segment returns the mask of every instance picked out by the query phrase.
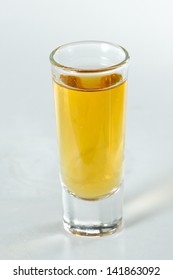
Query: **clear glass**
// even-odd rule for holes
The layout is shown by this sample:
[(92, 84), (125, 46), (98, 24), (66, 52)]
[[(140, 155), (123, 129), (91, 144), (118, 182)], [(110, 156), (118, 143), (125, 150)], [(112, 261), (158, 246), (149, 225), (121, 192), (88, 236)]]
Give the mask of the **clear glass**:
[(105, 42), (95, 41), (84, 41), (67, 44), (59, 47), (52, 52), (50, 56), (51, 61), (56, 114), (60, 171), (60, 176), (63, 192), (64, 222), (64, 226), (67, 231), (75, 234), (87, 236), (100, 236), (118, 231), (122, 228), (123, 173), (124, 169), (125, 108), (126, 100), (127, 75), (129, 56), (125, 49), (117, 45)]

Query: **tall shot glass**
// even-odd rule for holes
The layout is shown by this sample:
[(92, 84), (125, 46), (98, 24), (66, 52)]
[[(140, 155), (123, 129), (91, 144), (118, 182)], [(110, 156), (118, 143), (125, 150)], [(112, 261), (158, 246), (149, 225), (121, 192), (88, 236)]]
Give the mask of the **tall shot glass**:
[(60, 173), (60, 179), (62, 187), (63, 209), (64, 228), (71, 233), (86, 236), (100, 236), (115, 232), (122, 227), (123, 176), (124, 162), (125, 115), (127, 76), (129, 57), (128, 52), (122, 47), (118, 45), (106, 42), (96, 41), (84, 41), (66, 44), (58, 47), (50, 53), (50, 59), (52, 70), (57, 129)]

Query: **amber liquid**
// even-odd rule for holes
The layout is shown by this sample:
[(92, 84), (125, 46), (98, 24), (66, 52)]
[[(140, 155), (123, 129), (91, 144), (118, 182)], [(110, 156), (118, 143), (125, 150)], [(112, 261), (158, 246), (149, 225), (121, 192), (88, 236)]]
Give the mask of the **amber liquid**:
[(69, 191), (80, 198), (93, 200), (110, 194), (118, 188), (122, 180), (124, 151), (125, 108), (126, 86), (126, 82), (121, 81), (122, 77), (118, 74), (99, 77), (78, 77), (61, 75), (60, 78), (63, 86), (54, 81), (54, 91), (56, 111), (58, 139), (60, 158), (61, 178), (63, 183)]

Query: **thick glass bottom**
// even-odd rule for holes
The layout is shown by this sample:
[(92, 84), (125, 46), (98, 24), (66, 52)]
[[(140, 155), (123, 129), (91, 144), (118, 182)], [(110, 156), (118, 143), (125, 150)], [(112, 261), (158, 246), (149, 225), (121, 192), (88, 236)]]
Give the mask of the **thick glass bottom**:
[(63, 188), (63, 195), (64, 217), (64, 226), (65, 230), (71, 233), (82, 236), (102, 236), (115, 233), (115, 232), (119, 232), (122, 228), (122, 208), (123, 190), (122, 185), (117, 188), (115, 192), (106, 197), (95, 200), (87, 200), (81, 199), (73, 195), (66, 190), (66, 188)]

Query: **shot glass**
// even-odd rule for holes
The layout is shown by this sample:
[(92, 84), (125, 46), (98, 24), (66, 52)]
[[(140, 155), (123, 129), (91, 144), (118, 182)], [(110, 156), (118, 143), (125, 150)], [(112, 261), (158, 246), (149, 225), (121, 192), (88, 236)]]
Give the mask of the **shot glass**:
[(100, 236), (113, 233), (122, 228), (123, 180), (124, 164), (125, 119), (127, 77), (129, 57), (128, 52), (122, 47), (116, 44), (99, 41), (82, 41), (62, 45), (53, 50), (50, 56), (51, 67), (52, 71), (56, 117), (59, 159), (59, 171), (62, 188), (63, 210), (63, 220), (65, 230), (74, 234), (88, 236)]

